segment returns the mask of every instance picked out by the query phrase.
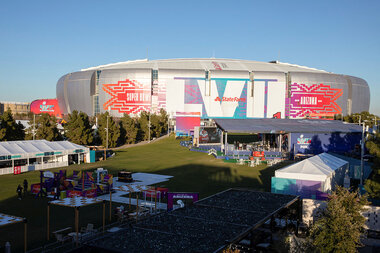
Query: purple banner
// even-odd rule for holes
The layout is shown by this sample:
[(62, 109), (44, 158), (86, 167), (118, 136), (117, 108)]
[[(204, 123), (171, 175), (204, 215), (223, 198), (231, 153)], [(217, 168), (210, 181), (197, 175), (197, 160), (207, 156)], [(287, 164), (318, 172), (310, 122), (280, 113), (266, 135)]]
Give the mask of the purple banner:
[(169, 211), (173, 209), (173, 200), (176, 199), (191, 199), (193, 203), (194, 202), (198, 201), (199, 197), (199, 193), (194, 193), (182, 192), (172, 193), (174, 192), (169, 192), (168, 195), (168, 199), (167, 210)]

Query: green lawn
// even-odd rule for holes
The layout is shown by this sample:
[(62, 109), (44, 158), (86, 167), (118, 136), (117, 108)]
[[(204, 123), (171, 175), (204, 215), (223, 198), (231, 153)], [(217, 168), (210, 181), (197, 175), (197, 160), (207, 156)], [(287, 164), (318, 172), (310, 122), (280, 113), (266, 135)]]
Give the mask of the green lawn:
[[(141, 172), (154, 173), (175, 176), (169, 181), (158, 185), (168, 187), (170, 191), (199, 192), (202, 198), (226, 189), (234, 187), (247, 187), (263, 191), (270, 191), (270, 179), (274, 174), (275, 167), (258, 166), (254, 168), (227, 163), (209, 156), (205, 153), (193, 152), (179, 145), (179, 141), (170, 136), (153, 143), (117, 151), (115, 156), (107, 160), (91, 164), (75, 165), (67, 167), (68, 175), (72, 174), (72, 170), (93, 170), (99, 167), (103, 167), (116, 176), (119, 170), (125, 170), (135, 172)], [(46, 215), (47, 199), (34, 199), (31, 195), (20, 201), (16, 196), (16, 187), (26, 178), (30, 184), (39, 182), (39, 171), (16, 175), (8, 175), (0, 176), (0, 212), (28, 218), (29, 227), (28, 240), (29, 250), (46, 243)], [(52, 214), (52, 231), (70, 226), (74, 228), (74, 210), (69, 208), (53, 206), (51, 210)], [(0, 246), (4, 245), (6, 241), (10, 241), (14, 249), (22, 250), (22, 224), (0, 228)], [(89, 221), (100, 227), (102, 209), (100, 204), (93, 206), (82, 208), (80, 212), (80, 226), (85, 226)], [(58, 168), (51, 171), (58, 171)]]

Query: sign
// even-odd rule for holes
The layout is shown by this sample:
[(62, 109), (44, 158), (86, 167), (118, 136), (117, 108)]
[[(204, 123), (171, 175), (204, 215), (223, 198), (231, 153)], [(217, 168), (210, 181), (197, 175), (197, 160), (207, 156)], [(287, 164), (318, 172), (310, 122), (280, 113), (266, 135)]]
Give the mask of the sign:
[(85, 191), (84, 196), (88, 198), (94, 198), (97, 196), (97, 192), (96, 189), (93, 189)]
[(38, 184), (32, 184), (31, 186), (31, 190), (32, 194), (38, 194), (40, 191), (41, 187), (40, 183), (36, 183)]
[(150, 85), (145, 85), (135, 80), (127, 79), (114, 84), (103, 84), (103, 90), (111, 96), (111, 98), (103, 104), (103, 108), (106, 112), (110, 108), (111, 110), (115, 110), (121, 113), (134, 114), (138, 113), (142, 111), (148, 111), (151, 106), (151, 89)]
[(21, 166), (15, 166), (14, 169), (14, 175), (22, 174), (21, 173)]
[(57, 99), (38, 99), (40, 100), (35, 100), (31, 103), (30, 110), (32, 113), (36, 114), (47, 113), (50, 115), (61, 118), (62, 115), (61, 114)]
[(44, 171), (43, 174), (44, 177), (47, 178), (54, 178), (54, 173), (50, 171)]
[(81, 191), (69, 190), (67, 192), (67, 197), (71, 198), (75, 197), (79, 197), (83, 194), (82, 193)]
[(168, 195), (168, 199), (167, 210), (169, 211), (173, 209), (173, 200), (176, 199), (189, 199), (193, 201), (191, 202), (195, 202), (198, 201), (199, 197), (199, 193), (184, 193), (178, 192), (180, 193), (175, 193), (169, 192)]
[(305, 138), (304, 135), (301, 134), (299, 138), (297, 138), (297, 144), (300, 145), (300, 148), (307, 149), (310, 144), (312, 140), (312, 138)]
[(220, 130), (215, 127), (200, 127), (199, 130), (199, 144), (212, 143), (221, 143), (221, 134)]
[[(343, 89), (337, 89), (333, 88), (329, 85), (321, 84), (314, 84), (310, 86), (303, 84), (299, 84), (295, 83), (291, 85), (290, 112), (290, 118), (303, 118), (308, 117), (311, 115), (318, 115), (320, 114), (327, 115), (342, 114), (342, 109), (336, 102), (337, 99), (343, 95)], [(319, 118), (321, 116), (315, 116)]]

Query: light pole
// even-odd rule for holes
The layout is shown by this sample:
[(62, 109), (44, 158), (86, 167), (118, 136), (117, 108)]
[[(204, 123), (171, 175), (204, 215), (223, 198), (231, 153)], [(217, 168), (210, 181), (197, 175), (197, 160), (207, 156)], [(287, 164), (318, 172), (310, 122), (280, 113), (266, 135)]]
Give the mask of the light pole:
[(365, 120), (361, 123), (363, 123), (362, 132), (361, 149), (361, 163), (360, 180), (360, 184), (363, 185), (363, 179), (364, 163), (364, 156), (365, 140), (365, 124), (366, 120)]
[(107, 133), (106, 138), (106, 148), (104, 154), (104, 158), (106, 161), (107, 156), (106, 158), (106, 153), (108, 149), (108, 142), (109, 126), (108, 121), (109, 115), (109, 111), (110, 111), (108, 107), (108, 111), (107, 118), (106, 127), (105, 129)]
[(168, 114), (168, 120), (167, 118), (168, 122), (168, 136), (170, 133), (170, 114)]
[(149, 127), (148, 134), (148, 143), (150, 143), (150, 134), (151, 122), (150, 120), (151, 116), (150, 118), (151, 113), (149, 112), (148, 129)]
[(33, 133), (32, 132), (33, 136), (33, 140), (35, 140), (35, 133), (36, 135), (35, 130), (35, 114), (33, 114), (33, 131), (32, 129)]

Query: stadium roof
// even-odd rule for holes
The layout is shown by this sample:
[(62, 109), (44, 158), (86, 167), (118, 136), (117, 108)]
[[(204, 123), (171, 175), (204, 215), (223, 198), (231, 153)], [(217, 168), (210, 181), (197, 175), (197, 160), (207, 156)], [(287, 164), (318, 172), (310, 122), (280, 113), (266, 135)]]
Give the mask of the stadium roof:
[(40, 153), (71, 150), (82, 149), (86, 149), (86, 147), (72, 143), (68, 141), (60, 141), (50, 142), (46, 140), (27, 140), (23, 141), (12, 141), (0, 142), (0, 156), (13, 155), (23, 155), (36, 153)]
[(362, 132), (362, 127), (358, 125), (334, 120), (326, 120), (304, 119), (281, 119), (267, 118), (265, 119), (216, 119), (214, 120), (218, 127), (229, 133), (242, 133), (246, 134), (263, 133), (333, 133), (337, 132), (344, 133), (357, 133)]
[(274, 215), (283, 209), (290, 206), (297, 201), (300, 197), (288, 195), (278, 194), (266, 192), (256, 192), (251, 190), (241, 189), (230, 189), (199, 201), (187, 207), (149, 217), (120, 231), (96, 239), (86, 243), (86, 246), (104, 252), (218, 252), (230, 244), (239, 242), (253, 230), (257, 229)]
[(129, 61), (114, 63), (87, 68), (80, 71), (84, 71), (110, 69), (131, 69), (138, 68), (165, 69), (183, 69), (206, 70), (242, 71), (262, 71), (269, 72), (267, 71), (280, 72), (305, 72), (330, 73), (323, 70), (292, 64), (275, 61), (271, 62), (265, 62), (245, 60), (233, 59), (200, 58), (191, 58), (187, 59), (175, 59), (153, 60), (144, 59)]

